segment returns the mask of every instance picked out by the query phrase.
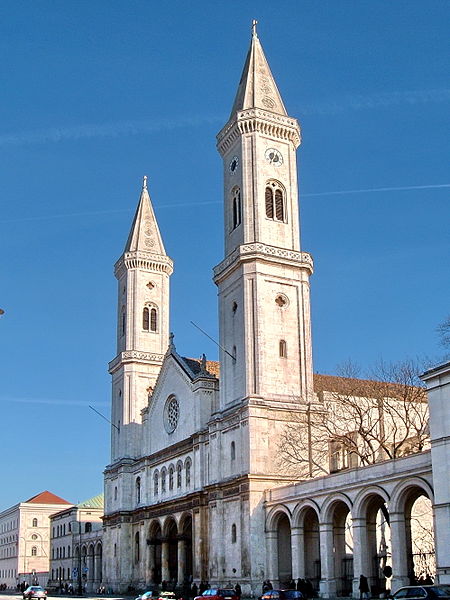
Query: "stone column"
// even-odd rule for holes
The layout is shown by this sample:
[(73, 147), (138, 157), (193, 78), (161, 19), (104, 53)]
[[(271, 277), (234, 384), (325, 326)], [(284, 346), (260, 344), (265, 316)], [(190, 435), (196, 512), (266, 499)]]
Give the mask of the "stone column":
[(359, 598), (359, 578), (361, 574), (365, 575), (369, 580), (372, 570), (371, 570), (367, 536), (367, 524), (365, 518), (353, 518), (353, 567), (354, 571), (353, 586), (353, 598)]
[(88, 591), (92, 591), (93, 587), (93, 583), (95, 578), (95, 571), (94, 554), (89, 553), (87, 559), (88, 572), (87, 575), (87, 587)]
[(333, 526), (333, 523), (319, 523), (320, 550), (321, 562), (320, 596), (325, 598), (336, 597), (336, 584), (334, 568)]
[(147, 580), (149, 584), (154, 583), (156, 563), (156, 545), (153, 541), (148, 546), (148, 578)]
[(98, 551), (94, 556), (95, 570), (95, 582), (94, 580), (95, 587), (98, 587), (102, 581), (102, 570), (101, 559), (102, 559), (101, 555)]
[(166, 538), (162, 540), (161, 564), (161, 574), (162, 580), (168, 582), (170, 578), (169, 567), (169, 542)]
[(304, 532), (303, 527), (291, 527), (291, 544), (292, 566), (292, 577), (295, 581), (299, 578), (305, 578), (305, 563), (304, 540)]
[(186, 543), (183, 537), (178, 540), (178, 571), (177, 578), (179, 586), (183, 585), (185, 578), (186, 556)]
[(407, 565), (407, 556), (406, 533), (405, 517), (403, 513), (390, 513), (391, 542), (392, 548), (392, 568), (393, 572), (392, 583), (392, 591), (396, 591), (398, 588), (409, 584), (408, 570)]
[(270, 531), (266, 533), (267, 563), (267, 576), (271, 581), (275, 588), (278, 580), (278, 554), (277, 531)]

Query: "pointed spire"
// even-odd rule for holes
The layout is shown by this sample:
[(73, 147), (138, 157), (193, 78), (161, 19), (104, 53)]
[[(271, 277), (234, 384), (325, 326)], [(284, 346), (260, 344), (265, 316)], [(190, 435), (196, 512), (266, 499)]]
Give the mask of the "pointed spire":
[(139, 202), (124, 252), (142, 251), (149, 252), (160, 255), (166, 254), (150, 198), (147, 187), (147, 176), (143, 176), (143, 183)]
[(237, 92), (231, 113), (231, 118), (238, 111), (254, 108), (258, 108), (287, 116), (287, 112), (265, 56), (263, 49), (258, 37), (256, 29), (257, 21), (253, 19), (252, 26), (252, 35), (250, 47), (246, 60)]

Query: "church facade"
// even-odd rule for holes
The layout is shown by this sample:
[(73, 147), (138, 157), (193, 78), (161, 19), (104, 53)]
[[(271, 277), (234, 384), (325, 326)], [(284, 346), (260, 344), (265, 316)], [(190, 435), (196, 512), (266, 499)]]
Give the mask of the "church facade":
[[(103, 583), (114, 590), (143, 589), (165, 581), (180, 586), (191, 581), (221, 585), (239, 582), (245, 594), (258, 595), (262, 581), (270, 576), (275, 581), (306, 576), (295, 545), (296, 565), (292, 569), (291, 536), (294, 520), (282, 521), (289, 512), (278, 495), (271, 496), (269, 490), (289, 485), (296, 479), (288, 469), (280, 469), (279, 442), (295, 414), (304, 423), (323, 414), (324, 384), (333, 392), (333, 378), (313, 377), (309, 279), (313, 272), (313, 258), (300, 247), (296, 151), (302, 140), (299, 123), (287, 113), (254, 27), (250, 47), (229, 120), (217, 136), (217, 148), (223, 160), (225, 256), (214, 269), (214, 281), (218, 288), (220, 363), (180, 356), (169, 330), (169, 285), (174, 263), (167, 257), (145, 180), (125, 251), (114, 267), (118, 282), (117, 355), (108, 366), (112, 376), (111, 461), (105, 470), (105, 505), (103, 551)], [(337, 587), (321, 584), (322, 595), (335, 595)], [(320, 565), (315, 564), (307, 577), (320, 579)], [(320, 555), (318, 538), (311, 542), (315, 554)], [(291, 488), (283, 488), (294, 506)], [(330, 560), (328, 547), (320, 550)]]

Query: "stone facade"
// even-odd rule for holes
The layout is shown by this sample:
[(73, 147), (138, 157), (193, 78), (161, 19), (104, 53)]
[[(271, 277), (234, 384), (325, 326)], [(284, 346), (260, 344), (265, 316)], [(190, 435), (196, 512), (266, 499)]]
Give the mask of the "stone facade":
[(102, 543), (103, 525), (102, 521), (103, 513), (103, 494), (54, 514), (50, 519), (50, 555), (49, 586), (59, 589), (71, 585), (77, 592), (79, 587), (88, 592), (95, 592), (102, 583)]
[[(398, 463), (374, 465), (358, 473), (359, 463), (345, 464), (346, 474), (315, 479), (291, 488), (296, 473), (280, 468), (279, 443), (288, 424), (298, 425), (298, 414), (308, 426), (326, 413), (326, 401), (335, 391), (336, 378), (313, 377), (309, 278), (313, 272), (312, 256), (300, 249), (296, 151), (301, 140), (299, 123), (287, 113), (254, 28), (248, 55), (229, 121), (217, 136), (218, 150), (223, 159), (225, 257), (213, 271), (219, 299), (220, 363), (183, 357), (177, 352), (173, 336), (169, 336), (169, 279), (173, 266), (164, 249), (145, 180), (137, 211), (124, 253), (115, 266), (118, 283), (118, 356), (109, 364), (113, 380), (111, 462), (105, 469), (105, 497), (103, 578), (106, 586), (118, 591), (159, 585), (163, 581), (179, 588), (195, 580), (217, 585), (241, 583), (244, 594), (259, 595), (262, 581), (268, 577), (283, 585), (294, 576), (314, 578), (323, 597), (335, 594), (341, 567), (332, 568), (335, 537), (345, 547), (345, 520), (350, 512), (356, 520), (369, 519), (371, 536), (385, 510), (384, 503), (404, 476), (425, 477), (426, 484), (413, 489), (433, 499), (429, 452)], [(316, 511), (310, 515), (317, 531), (309, 536), (309, 551), (323, 567), (305, 570), (301, 543), (304, 524), (292, 516), (304, 506)], [(369, 479), (374, 487), (386, 473), (393, 473), (388, 486), (368, 502), (374, 510), (352, 513), (353, 504)], [(400, 549), (403, 530), (411, 519), (402, 515), (392, 532)], [(340, 506), (326, 498), (332, 493), (339, 493)], [(359, 573), (347, 569), (351, 587)], [(400, 584), (407, 570), (402, 565), (396, 575)], [(368, 569), (370, 564), (356, 561), (355, 569)], [(324, 469), (329, 473), (328, 453)], [(340, 559), (350, 560), (342, 550)], [(362, 543), (355, 533), (355, 544)], [(345, 495), (347, 485), (353, 493)]]

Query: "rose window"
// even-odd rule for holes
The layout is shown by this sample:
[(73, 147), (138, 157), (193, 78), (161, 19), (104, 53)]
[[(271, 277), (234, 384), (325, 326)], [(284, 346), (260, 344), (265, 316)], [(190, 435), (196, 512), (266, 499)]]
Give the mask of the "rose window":
[(164, 420), (165, 428), (168, 433), (172, 433), (176, 428), (178, 424), (180, 407), (178, 400), (174, 397), (170, 397), (167, 402), (165, 409), (165, 418)]

